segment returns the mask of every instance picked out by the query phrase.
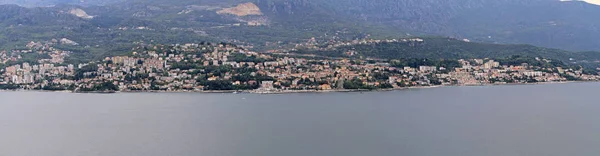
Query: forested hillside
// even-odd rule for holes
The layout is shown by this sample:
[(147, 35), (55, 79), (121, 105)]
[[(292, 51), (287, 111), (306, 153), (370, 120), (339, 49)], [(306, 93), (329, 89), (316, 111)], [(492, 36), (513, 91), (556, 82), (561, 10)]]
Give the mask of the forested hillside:
[[(333, 57), (366, 57), (380, 59), (424, 58), (437, 59), (458, 59), (481, 58), (504, 58), (518, 56), (533, 58), (537, 57), (544, 58), (554, 59), (572, 63), (583, 62), (588, 62), (600, 60), (600, 53), (594, 52), (571, 52), (563, 50), (549, 48), (545, 48), (528, 45), (494, 44), (467, 42), (451, 38), (429, 37), (420, 42), (411, 41), (405, 42), (383, 42), (379, 43), (351, 45), (318, 50), (302, 48), (292, 53), (311, 54)], [(322, 47), (328, 47), (328, 45), (322, 45)], [(352, 51), (352, 55), (348, 54)]]
[(392, 25), (415, 34), (427, 34), (442, 35), (494, 43), (521, 43), (572, 50), (600, 50), (600, 21), (596, 19), (600, 12), (600, 6), (575, 1), (569, 2), (564, 2), (557, 0), (428, 0), (378, 0), (374, 1), (368, 0), (324, 0), (329, 8), (335, 8), (337, 12), (352, 16), (362, 20), (385, 25)]
[[(410, 0), (230, 0), (109, 0), (89, 1), (67, 0), (5, 0), (0, 3), (18, 3), (22, 5), (55, 6), (50, 7), (28, 8), (11, 5), (0, 5), (0, 48), (15, 48), (33, 40), (47, 40), (55, 38), (67, 38), (77, 42), (81, 46), (72, 48), (87, 51), (106, 51), (113, 52), (128, 49), (127, 46), (135, 42), (177, 43), (203, 41), (220, 41), (243, 45), (250, 45), (260, 49), (271, 48), (278, 48), (305, 42), (313, 37), (322, 42), (348, 40), (370, 36), (374, 38), (397, 38), (409, 36), (438, 35), (470, 40), (476, 42), (508, 44), (526, 44), (577, 51), (593, 51), (600, 50), (600, 20), (596, 20), (596, 15), (600, 15), (600, 6), (579, 2), (563, 2), (556, 0)], [(235, 7), (246, 2), (252, 2), (260, 11), (259, 15), (240, 16), (218, 12), (223, 9)], [(78, 17), (71, 13), (72, 9), (80, 9), (89, 16)]]
[[(260, 15), (240, 16), (228, 14), (218, 14), (219, 10), (236, 6), (242, 2), (238, 0), (222, 1), (207, 0), (199, 1), (177, 1), (167, 2), (163, 0), (152, 0), (150, 1), (130, 1), (116, 4), (100, 6), (83, 6), (67, 4), (61, 4), (51, 7), (28, 8), (15, 5), (0, 5), (0, 48), (6, 49), (22, 48), (27, 42), (66, 38), (77, 42), (79, 46), (69, 46), (65, 47), (73, 50), (87, 52), (99, 56), (125, 52), (130, 49), (134, 42), (157, 43), (185, 43), (206, 41), (234, 43), (240, 45), (248, 45), (259, 48), (283, 46), (305, 41), (314, 37), (322, 41), (333, 40), (349, 40), (380, 32), (379, 26), (372, 26), (376, 29), (371, 29), (369, 24), (354, 23), (348, 18), (339, 18), (313, 3), (304, 2), (290, 3), (279, 1), (260, 1), (254, 2), (264, 14)], [(390, 34), (386, 32), (380, 34)]]

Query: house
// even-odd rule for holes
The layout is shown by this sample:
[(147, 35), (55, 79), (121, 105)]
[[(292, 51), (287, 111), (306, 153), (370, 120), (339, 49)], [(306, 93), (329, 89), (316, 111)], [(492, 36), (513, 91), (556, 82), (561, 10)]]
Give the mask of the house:
[(321, 85), (317, 88), (320, 90), (331, 90), (332, 89), (331, 85), (327, 84), (322, 84), (324, 85)]
[(272, 81), (262, 81), (260, 88), (266, 90), (270, 90), (274, 89), (274, 82)]

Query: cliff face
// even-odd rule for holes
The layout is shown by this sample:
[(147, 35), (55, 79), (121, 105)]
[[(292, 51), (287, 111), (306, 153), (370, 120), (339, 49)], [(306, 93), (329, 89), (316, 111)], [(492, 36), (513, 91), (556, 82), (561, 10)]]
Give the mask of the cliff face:
[(242, 3), (244, 4), (240, 4), (235, 7), (227, 8), (217, 11), (218, 14), (230, 14), (238, 16), (260, 15), (263, 15), (262, 11), (260, 9), (256, 4), (252, 3)]
[(74, 8), (76, 9), (72, 9), (68, 12), (71, 14), (81, 18), (87, 19), (91, 19), (94, 17), (89, 15), (83, 10), (78, 8)]

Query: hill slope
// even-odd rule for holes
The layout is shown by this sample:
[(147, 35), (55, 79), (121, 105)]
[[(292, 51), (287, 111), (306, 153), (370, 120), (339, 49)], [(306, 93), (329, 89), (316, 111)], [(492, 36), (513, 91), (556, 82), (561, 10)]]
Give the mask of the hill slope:
[[(56, 25), (55, 21), (33, 20), (50, 15), (57, 15), (66, 7), (75, 7), (62, 5), (48, 8), (14, 8), (0, 14), (6, 20), (0, 21), (1, 26), (19, 25), (23, 21), (35, 21), (26, 29), (38, 29), (32, 27), (39, 26), (69, 27), (71, 23), (80, 24), (84, 27), (107, 29), (147, 27), (160, 34), (171, 33), (185, 33), (191, 40), (209, 39), (261, 46), (270, 45), (276, 47), (291, 42), (301, 42), (313, 37), (323, 40), (359, 38), (370, 34), (376, 37), (399, 37), (408, 33), (416, 35), (438, 35), (469, 39), (475, 41), (491, 43), (529, 44), (540, 46), (579, 51), (600, 50), (600, 20), (595, 16), (600, 14), (600, 6), (578, 1), (542, 0), (416, 0), (244, 0), (116, 0), (94, 1), (62, 0), (5, 0), (0, 3), (12, 3), (46, 5), (65, 3), (88, 6), (80, 7), (95, 19), (90, 20), (64, 19), (62, 25)], [(255, 4), (263, 15), (239, 16), (228, 14), (217, 14), (218, 11), (248, 2)], [(64, 35), (81, 36), (83, 31), (92, 31), (92, 29), (67, 29)], [(149, 35), (140, 34), (128, 41), (149, 40)], [(31, 14), (14, 14), (19, 11), (30, 10)], [(174, 42), (179, 39), (167, 37), (166, 41)], [(0, 40), (5, 39), (10, 34), (1, 34)], [(101, 31), (101, 35), (114, 33)]]
[(323, 56), (336, 57), (367, 57), (381, 59), (402, 59), (406, 58), (451, 59), (464, 59), (487, 58), (506, 58), (514, 56), (532, 57), (546, 58), (560, 60), (564, 62), (577, 63), (589, 63), (600, 59), (600, 53), (596, 52), (571, 52), (563, 50), (549, 48), (545, 48), (527, 45), (494, 44), (467, 42), (451, 38), (429, 37), (418, 41), (383, 42), (366, 44), (357, 44), (334, 47), (327, 45), (322, 45), (319, 47), (333, 47), (331, 48), (312, 49), (310, 48), (301, 48), (291, 53), (312, 54)]
[(244, 45), (251, 45), (257, 47), (276, 47), (288, 45), (288, 43), (304, 42), (313, 37), (324, 41), (333, 39), (342, 40), (363, 37), (369, 34), (376, 33), (381, 29), (369, 29), (369, 24), (354, 23), (350, 18), (340, 18), (313, 3), (298, 0), (284, 1), (259, 0), (248, 4), (260, 8), (253, 8), (255, 12), (262, 12), (243, 16), (222, 12), (228, 8), (232, 8), (241, 3), (240, 0), (219, 1), (211, 0), (189, 1), (175, 1), (168, 3), (161, 3), (165, 0), (150, 0), (148, 1), (131, 1), (101, 6), (82, 6), (66, 4), (61, 4), (50, 7), (28, 8), (12, 5), (0, 5), (0, 47), (7, 49), (17, 48), (24, 46), (26, 42), (66, 38), (81, 44), (70, 48), (78, 51), (99, 52), (104, 56), (106, 52), (117, 53), (130, 49), (134, 42), (159, 43), (182, 43), (206, 41), (221, 41)]
[(386, 25), (393, 25), (401, 29), (416, 33), (452, 36), (458, 38), (466, 38), (477, 41), (496, 43), (521, 43), (572, 50), (600, 50), (600, 21), (596, 19), (600, 12), (600, 6), (575, 1), (565, 2), (557, 0), (448, 0), (441, 1), (437, 0), (379, 0), (375, 3), (370, 0), (323, 0), (327, 5), (337, 11), (366, 21)]

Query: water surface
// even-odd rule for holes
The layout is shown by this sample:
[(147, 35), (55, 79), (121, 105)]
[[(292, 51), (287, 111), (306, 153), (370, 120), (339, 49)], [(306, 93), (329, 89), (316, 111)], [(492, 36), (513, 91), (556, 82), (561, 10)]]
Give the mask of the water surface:
[(532, 156), (598, 155), (600, 151), (600, 101), (600, 83), (572, 83), (566, 84), (510, 86), (458, 87), (407, 90), (388, 92), (263, 95), (247, 94), (148, 93), (90, 94), (31, 92), (0, 92), (0, 156), (201, 156), (404, 156)]

